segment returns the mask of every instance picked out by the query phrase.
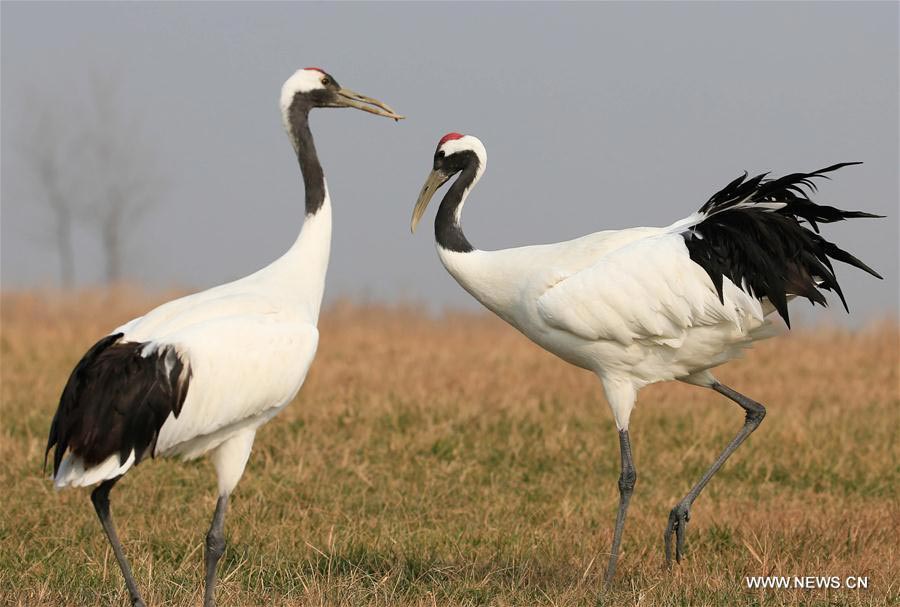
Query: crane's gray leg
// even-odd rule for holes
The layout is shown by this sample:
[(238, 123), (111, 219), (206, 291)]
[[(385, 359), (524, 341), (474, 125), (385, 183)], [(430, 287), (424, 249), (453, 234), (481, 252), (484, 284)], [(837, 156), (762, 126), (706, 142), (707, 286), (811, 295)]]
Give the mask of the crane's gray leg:
[(219, 496), (210, 528), (206, 537), (206, 579), (204, 607), (215, 607), (216, 566), (219, 560), (224, 553), (226, 545), (224, 534), (224, 519), (228, 501), (228, 494)]
[(760, 424), (766, 413), (765, 408), (759, 403), (716, 381), (711, 388), (735, 402), (745, 410), (746, 415), (743, 427), (726, 447), (696, 485), (690, 491), (671, 511), (665, 533), (665, 552), (667, 564), (671, 564), (672, 548), (672, 536), (675, 535), (675, 558), (679, 563), (684, 553), (684, 534), (687, 523), (690, 519), (689, 509), (694, 501), (712, 477), (722, 466), (728, 458), (747, 438)]
[(621, 461), (621, 472), (618, 484), (620, 495), (620, 502), (615, 525), (614, 534), (610, 557), (604, 580), (607, 585), (611, 582), (615, 572), (625, 520), (629, 503), (637, 477), (633, 463), (629, 435), (627, 430), (620, 430), (619, 434)]
[(139, 593), (129, 565), (115, 529), (110, 510), (109, 493), (113, 486), (121, 477), (116, 478), (102, 482), (91, 494), (91, 499), (112, 548), (121, 570), (134, 607), (146, 607)]

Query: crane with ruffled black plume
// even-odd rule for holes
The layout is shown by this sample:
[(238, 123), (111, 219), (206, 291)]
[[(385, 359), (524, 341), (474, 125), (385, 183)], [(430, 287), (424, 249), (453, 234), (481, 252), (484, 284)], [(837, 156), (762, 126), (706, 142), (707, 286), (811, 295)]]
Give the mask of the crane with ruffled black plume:
[(601, 381), (618, 429), (621, 457), (620, 500), (606, 577), (609, 582), (615, 571), (627, 508), (637, 477), (632, 458), (628, 426), (639, 390), (652, 383), (674, 379), (714, 390), (738, 404), (746, 414), (743, 427), (689, 493), (671, 511), (664, 535), (666, 556), (681, 561), (690, 506), (711, 478), (765, 417), (765, 407), (719, 382), (709, 370), (737, 357), (746, 346), (773, 333), (767, 316), (776, 312), (789, 324), (788, 300), (798, 296), (826, 305), (825, 291), (834, 291), (847, 307), (831, 262), (836, 259), (881, 278), (874, 270), (818, 233), (818, 224), (877, 215), (813, 203), (808, 194), (815, 191), (814, 180), (851, 163), (838, 164), (810, 173), (796, 173), (772, 180), (764, 174), (748, 179), (746, 173), (712, 196), (699, 211), (668, 226), (606, 230), (563, 242), (499, 250), (477, 250), (462, 231), (461, 213), (468, 196), (485, 171), (487, 159), (484, 145), (474, 136), (449, 133), (439, 140), (430, 174), (413, 209), (412, 226), (414, 230), (438, 188), (457, 175), (444, 196), (435, 219), (435, 237), (439, 257), (446, 269), (469, 293), (540, 346), (568, 362), (594, 372)]

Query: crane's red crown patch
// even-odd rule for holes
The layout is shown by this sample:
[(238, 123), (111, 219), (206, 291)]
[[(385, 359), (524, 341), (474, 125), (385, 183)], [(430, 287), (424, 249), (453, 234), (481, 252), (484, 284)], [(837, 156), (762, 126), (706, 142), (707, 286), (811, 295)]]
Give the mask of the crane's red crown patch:
[(439, 147), (448, 141), (460, 139), (465, 136), (457, 132), (452, 132), (445, 135), (440, 139), (438, 147)]
[(316, 67), (306, 67), (305, 70), (310, 70), (317, 71), (323, 74), (327, 74), (326, 73), (322, 68)]

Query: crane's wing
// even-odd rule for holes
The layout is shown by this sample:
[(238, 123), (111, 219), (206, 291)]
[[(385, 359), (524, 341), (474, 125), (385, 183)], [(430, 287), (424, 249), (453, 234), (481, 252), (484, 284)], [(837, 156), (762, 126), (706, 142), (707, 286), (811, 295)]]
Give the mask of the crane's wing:
[(49, 434), (47, 451), (56, 446), (53, 462), (57, 486), (90, 484), (119, 475), (150, 453), (165, 452), (194, 456), (222, 441), (228, 430), (242, 424), (256, 425), (291, 400), (302, 384), (317, 350), (318, 329), (309, 323), (253, 314), (221, 317), (188, 325), (142, 342), (117, 333), (107, 336), (91, 348), (74, 370), (64, 391)]
[(565, 278), (546, 290), (537, 300), (537, 312), (547, 325), (587, 340), (613, 340), (627, 345), (637, 340), (648, 340), (677, 347), (683, 341), (686, 330), (696, 326), (732, 323), (740, 331), (748, 318), (764, 319), (761, 303), (726, 280), (723, 302), (719, 300), (715, 287), (703, 268), (692, 261), (683, 237), (676, 233), (664, 233), (638, 240), (612, 251), (588, 267)]
[(318, 346), (318, 329), (312, 324), (254, 315), (243, 315), (216, 319), (196, 324), (160, 338), (160, 342), (176, 344), (191, 364), (191, 385), (178, 418), (170, 417), (160, 432), (158, 450), (164, 453), (180, 443), (212, 433), (278, 409), (291, 400), (299, 390), (313, 361)]

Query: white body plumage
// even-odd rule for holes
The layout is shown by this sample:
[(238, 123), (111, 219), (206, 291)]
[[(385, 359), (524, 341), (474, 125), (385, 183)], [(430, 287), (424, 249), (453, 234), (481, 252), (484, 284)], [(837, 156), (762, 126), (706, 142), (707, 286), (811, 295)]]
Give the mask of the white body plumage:
[(764, 317), (773, 310), (726, 279), (723, 304), (719, 300), (713, 284), (703, 269), (690, 259), (682, 237), (683, 221), (666, 228), (641, 227), (618, 231), (603, 231), (565, 242), (493, 251), (456, 252), (437, 247), (443, 266), (472, 296), (546, 350), (575, 365), (590, 370), (599, 376), (619, 429), (627, 428), (637, 391), (651, 383), (675, 379), (708, 386), (713, 378), (705, 371), (734, 358), (753, 341), (771, 335), (771, 327)]
[[(230, 493), (243, 472), (257, 429), (293, 399), (302, 385), (314, 357), (318, 342), (317, 326), (329, 256), (332, 224), (330, 200), (326, 189), (324, 206), (314, 215), (309, 217), (294, 245), (284, 255), (266, 267), (247, 277), (166, 303), (110, 332), (124, 334), (120, 341), (148, 344), (141, 353), (148, 356), (161, 346), (170, 345), (189, 363), (193, 378), (179, 416), (171, 414), (160, 429), (154, 454), (164, 456), (178, 455), (190, 459), (215, 450), (212, 458), (218, 477), (220, 494)], [(86, 469), (78, 456), (67, 454), (54, 481), (57, 487), (90, 485), (120, 476), (135, 463), (133, 453), (123, 464), (115, 453), (104, 462)]]

